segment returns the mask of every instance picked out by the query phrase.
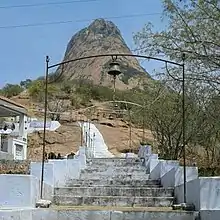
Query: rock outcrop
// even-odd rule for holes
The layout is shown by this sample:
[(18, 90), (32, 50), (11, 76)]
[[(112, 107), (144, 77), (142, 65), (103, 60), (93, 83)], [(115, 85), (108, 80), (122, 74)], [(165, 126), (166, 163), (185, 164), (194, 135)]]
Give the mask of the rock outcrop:
[[(87, 27), (75, 34), (69, 42), (65, 53), (63, 61), (72, 60), (80, 57), (91, 56), (91, 55), (117, 53), (132, 54), (121, 35), (120, 31), (112, 21), (107, 21), (103, 19), (98, 19), (93, 22)], [(60, 80), (86, 80), (98, 85), (108, 86), (112, 86), (112, 78), (107, 74), (109, 61), (111, 61), (111, 57), (98, 57), (100, 58), (95, 58), (83, 60), (78, 61), (69, 63), (61, 66), (57, 69), (56, 74), (61, 75)], [(146, 72), (140, 65), (138, 61), (135, 57), (130, 57), (118, 57), (118, 61), (120, 62), (122, 73), (116, 80), (116, 88), (121, 89), (125, 89), (140, 86), (147, 80), (151, 80), (149, 75)]]

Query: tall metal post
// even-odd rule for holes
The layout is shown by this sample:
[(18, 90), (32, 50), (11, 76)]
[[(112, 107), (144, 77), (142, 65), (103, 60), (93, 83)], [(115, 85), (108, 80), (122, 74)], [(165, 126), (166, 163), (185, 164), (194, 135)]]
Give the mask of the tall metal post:
[(113, 101), (115, 101), (116, 85), (116, 75), (113, 75), (113, 82), (114, 86), (113, 84), (114, 87), (113, 90), (114, 88), (113, 93)]
[(86, 132), (85, 131), (86, 136), (85, 137), (86, 141), (85, 139), (86, 145), (86, 149), (88, 146), (87, 147), (88, 140), (88, 136), (87, 138), (88, 133)]
[(183, 134), (182, 139), (183, 137), (182, 143), (183, 141), (183, 160), (184, 176), (184, 203), (188, 202), (187, 201), (186, 194), (186, 154), (185, 137), (185, 54), (183, 54), (182, 59), (183, 59), (182, 72), (183, 70), (182, 75), (182, 130)]
[(47, 119), (46, 121), (47, 114), (48, 92), (48, 73), (49, 67), (48, 69), (49, 65), (49, 56), (46, 56), (46, 66), (45, 83), (45, 96), (44, 113), (44, 120), (43, 137), (43, 148), (42, 159), (42, 163), (41, 180), (40, 197), (42, 200), (43, 196), (43, 189), (44, 173), (44, 168), (45, 158), (45, 154), (46, 140), (45, 142), (46, 136), (46, 127)]
[(143, 108), (142, 106), (143, 112), (143, 127), (142, 140), (144, 143), (145, 139), (145, 102)]
[(80, 126), (81, 130), (81, 146), (83, 146), (83, 122), (81, 120), (81, 128)]
[(131, 122), (131, 118), (130, 109), (128, 109), (129, 119), (129, 146), (131, 153), (132, 151), (132, 146), (131, 141), (132, 135)]
[(89, 127), (89, 133), (88, 131), (89, 135), (88, 136), (89, 140), (87, 141), (89, 141), (88, 145), (90, 149), (91, 147), (91, 136), (90, 132), (91, 134), (90, 129), (90, 118), (89, 121), (89, 125), (88, 123)]

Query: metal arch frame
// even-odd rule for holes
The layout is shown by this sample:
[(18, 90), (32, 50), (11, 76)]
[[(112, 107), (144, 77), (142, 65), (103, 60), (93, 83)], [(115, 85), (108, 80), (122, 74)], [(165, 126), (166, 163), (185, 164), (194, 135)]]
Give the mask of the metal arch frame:
[(48, 85), (48, 75), (49, 69), (65, 64), (82, 60), (104, 57), (113, 57), (111, 58), (118, 57), (133, 57), (142, 58), (150, 60), (154, 60), (165, 63), (167, 66), (167, 63), (181, 67), (182, 67), (182, 119), (182, 133), (183, 131), (182, 139), (183, 145), (184, 175), (184, 203), (186, 203), (186, 161), (185, 130), (185, 61), (185, 54), (183, 54), (182, 58), (183, 62), (179, 63), (159, 58), (149, 56), (134, 54), (114, 53), (110, 53), (108, 54), (101, 54), (82, 57), (61, 62), (51, 65), (49, 65), (49, 56), (46, 56), (46, 64), (45, 85), (45, 101), (44, 122), (43, 143), (42, 163), (41, 184), (41, 199), (43, 196), (43, 188), (44, 172), (45, 152), (45, 148), (46, 142), (45, 144), (46, 132), (46, 123), (47, 109), (47, 105), (48, 99), (47, 101)]

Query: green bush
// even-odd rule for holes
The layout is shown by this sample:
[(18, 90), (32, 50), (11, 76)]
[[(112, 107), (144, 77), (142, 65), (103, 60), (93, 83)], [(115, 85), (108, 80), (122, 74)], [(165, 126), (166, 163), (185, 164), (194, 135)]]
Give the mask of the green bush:
[(8, 98), (10, 98), (10, 97), (19, 95), (23, 90), (23, 89), (20, 85), (16, 84), (5, 84), (7, 85), (3, 87), (1, 91), (1, 94)]
[[(28, 89), (29, 95), (34, 99), (38, 101), (43, 101), (44, 98), (45, 84), (43, 80), (36, 80), (32, 82)], [(50, 98), (56, 96), (58, 91), (59, 91), (59, 89), (57, 85), (53, 84), (48, 84), (48, 98)]]

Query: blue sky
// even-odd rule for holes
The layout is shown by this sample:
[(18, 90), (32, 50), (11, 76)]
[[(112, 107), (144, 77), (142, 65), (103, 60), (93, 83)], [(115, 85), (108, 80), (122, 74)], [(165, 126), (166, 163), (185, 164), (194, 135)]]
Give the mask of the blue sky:
[[(50, 5), (37, 7), (3, 8), (6, 6), (54, 2), (67, 2), (67, 0), (0, 0), (0, 49), (1, 56), (0, 63), (1, 69), (0, 76), (0, 87), (2, 87), (7, 83), (17, 83), (27, 78), (35, 79), (36, 77), (44, 75), (44, 62), (46, 54), (50, 56), (51, 63), (55, 63), (62, 60), (67, 44), (73, 34), (91, 23), (92, 19), (99, 18), (138, 14), (142, 14), (162, 13), (162, 5), (161, 0), (99, 0), (92, 2), (84, 2), (59, 5)], [(119, 28), (126, 42), (131, 49), (134, 49), (132, 34), (140, 30), (148, 21), (152, 22), (157, 29), (161, 29), (165, 26), (161, 21), (160, 14), (148, 15), (139, 17), (111, 19)], [(11, 28), (2, 28), (6, 26), (40, 23), (62, 21), (74, 21), (71, 23), (31, 27)], [(149, 72), (158, 65), (152, 62), (144, 66)], [(78, 20), (86, 20), (82, 22)]]

